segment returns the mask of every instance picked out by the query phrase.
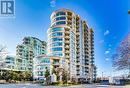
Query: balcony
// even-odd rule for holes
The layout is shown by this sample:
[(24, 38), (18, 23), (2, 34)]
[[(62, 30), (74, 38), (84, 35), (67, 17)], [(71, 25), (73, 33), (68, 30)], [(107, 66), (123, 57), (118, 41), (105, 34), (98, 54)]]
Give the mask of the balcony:
[(80, 48), (76, 48), (77, 52), (77, 54), (80, 50)]
[(71, 21), (72, 21), (72, 16), (67, 16), (67, 19)]
[(78, 28), (76, 31), (76, 34), (80, 34)]
[(81, 65), (80, 62), (77, 62), (76, 65), (79, 66)]
[(65, 45), (65, 48), (69, 49), (70, 48), (69, 45)]
[(79, 40), (76, 40), (76, 44), (78, 48), (79, 46)]
[(70, 56), (68, 55), (64, 56), (67, 58), (70, 58)]
[(66, 54), (70, 53), (69, 50), (66, 50), (65, 53), (68, 53)]
[(68, 21), (67, 24), (68, 26), (72, 25), (72, 22)]
[(65, 35), (67, 34), (71, 34), (70, 33), (69, 31), (65, 31)]
[(94, 60), (96, 58), (93, 57), (90, 59)]
[(68, 17), (69, 16), (72, 16), (72, 12), (67, 12)]
[(76, 63), (79, 63), (80, 61), (80, 59), (78, 59), (77, 58)]
[(94, 62), (95, 61), (91, 61), (92, 65)]
[(88, 44), (88, 40), (86, 39), (84, 40), (84, 44), (88, 45), (86, 44)]
[(79, 29), (76, 29), (76, 33), (79, 32)]
[(76, 21), (80, 20), (80, 18), (77, 14), (76, 19)]
[(89, 65), (89, 61), (85, 61), (84, 65), (85, 63), (85, 65)]
[(79, 29), (79, 25), (76, 25), (76, 29)]
[(89, 71), (85, 71), (85, 73), (89, 73)]
[(51, 64), (56, 65), (60, 65), (60, 63), (58, 62), (54, 62)]
[(76, 33), (76, 37), (79, 37), (81, 35), (78, 33)]
[(79, 37), (77, 36), (76, 35), (76, 40), (79, 41)]
[(90, 48), (93, 50), (94, 50), (94, 47)]
[(70, 29), (69, 28), (65, 28), (65, 31), (69, 31)]
[(79, 41), (79, 39), (78, 41), (77, 39), (76, 44), (79, 49), (79, 44), (80, 46)]
[(75, 70), (78, 72), (81, 70), (78, 68)]
[(84, 30), (84, 34), (87, 34), (86, 36), (88, 36), (88, 31), (89, 30)]
[[(65, 39), (65, 41), (63, 42), (65, 42), (64, 46), (65, 46), (69, 45), (67, 46), (71, 45), (68, 43), (69, 39)], [(67, 42), (66, 43), (66, 41), (67, 41)]]
[(90, 69), (88, 68), (90, 67), (85, 67), (86, 70)]
[(65, 39), (70, 39), (70, 37), (69, 36), (65, 36)]
[(89, 52), (87, 51), (85, 51), (85, 56), (87, 54), (88, 56)]
[(70, 17), (68, 17), (67, 21), (68, 21), (72, 22), (72, 18)]
[(70, 42), (71, 41), (67, 40), (64, 42), (69, 44)]
[(67, 17), (72, 17), (72, 13), (70, 12), (68, 12), (67, 15)]
[(80, 55), (77, 55), (76, 57), (78, 60), (79, 62)]
[(77, 20), (76, 25), (79, 25), (79, 22)]

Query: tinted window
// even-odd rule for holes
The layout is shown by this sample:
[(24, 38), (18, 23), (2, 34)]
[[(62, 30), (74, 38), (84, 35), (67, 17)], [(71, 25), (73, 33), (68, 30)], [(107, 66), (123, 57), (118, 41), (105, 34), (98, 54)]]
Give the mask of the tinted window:
[(59, 21), (61, 22), (56, 22), (56, 25), (65, 24), (67, 23), (64, 21)]
[(65, 12), (59, 12), (55, 15), (57, 16), (61, 15), (65, 15)]
[(64, 34), (61, 32), (56, 32), (51, 34), (52, 37), (57, 36), (62, 36)]
[(58, 41), (62, 41), (62, 38), (52, 38), (52, 40), (53, 42)]
[(57, 20), (55, 21), (61, 20), (65, 20), (67, 18), (65, 17), (59, 17), (55, 19)]
[(52, 51), (62, 51), (62, 47), (55, 47), (57, 48), (52, 48)]
[(53, 27), (52, 32), (61, 31), (65, 28), (54, 28)]

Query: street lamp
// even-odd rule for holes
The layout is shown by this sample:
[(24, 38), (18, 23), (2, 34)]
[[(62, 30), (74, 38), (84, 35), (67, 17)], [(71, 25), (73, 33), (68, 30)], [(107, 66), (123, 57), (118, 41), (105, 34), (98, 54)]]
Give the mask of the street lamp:
[(129, 69), (129, 73), (128, 76), (130, 76), (130, 59), (128, 59), (128, 64), (129, 68), (127, 69)]
[(102, 73), (102, 81), (103, 79), (103, 71)]

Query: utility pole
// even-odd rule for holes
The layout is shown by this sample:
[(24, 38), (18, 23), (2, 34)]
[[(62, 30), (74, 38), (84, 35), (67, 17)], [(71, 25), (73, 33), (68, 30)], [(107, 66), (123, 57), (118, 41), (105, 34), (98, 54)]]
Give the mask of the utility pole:
[(102, 73), (102, 81), (103, 79), (103, 71)]

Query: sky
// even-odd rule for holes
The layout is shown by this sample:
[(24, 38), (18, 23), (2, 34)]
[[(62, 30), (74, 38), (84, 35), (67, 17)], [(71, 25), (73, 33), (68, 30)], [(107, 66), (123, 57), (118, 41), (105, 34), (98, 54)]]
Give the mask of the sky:
[(112, 63), (112, 59), (111, 57), (114, 52), (115, 52), (116, 48), (120, 43), (123, 38), (125, 38), (130, 31), (130, 15), (128, 15), (128, 9), (130, 9), (130, 0), (15, 0), (15, 17), (13, 18), (0, 18), (0, 44), (5, 45), (7, 47), (9, 54), (14, 54), (15, 56), (16, 49), (16, 45), (21, 44), (22, 40), (25, 36), (33, 36), (45, 41), (47, 40), (47, 29), (49, 28), (50, 24), (50, 16), (52, 12), (58, 9), (63, 8), (69, 9), (80, 15), (80, 17), (88, 23), (89, 27), (93, 28), (94, 32), (95, 40), (94, 39), (95, 45), (95, 63), (98, 69), (97, 70), (98, 76), (99, 76), (103, 75), (100, 73), (104, 72), (102, 73), (107, 76), (113, 75)]

